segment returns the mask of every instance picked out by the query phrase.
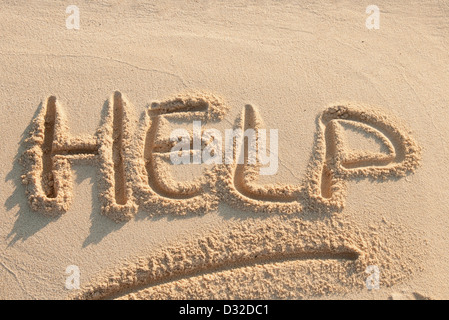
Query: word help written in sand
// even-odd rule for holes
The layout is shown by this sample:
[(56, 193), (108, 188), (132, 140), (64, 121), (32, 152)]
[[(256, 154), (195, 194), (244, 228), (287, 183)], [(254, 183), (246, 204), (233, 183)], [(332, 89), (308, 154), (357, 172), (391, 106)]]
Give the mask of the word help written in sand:
[[(216, 210), (219, 202), (224, 202), (245, 211), (283, 214), (300, 213), (305, 207), (320, 212), (340, 211), (343, 207), (346, 194), (346, 184), (349, 180), (362, 177), (383, 180), (405, 176), (419, 165), (420, 148), (399, 121), (381, 111), (351, 103), (335, 105), (327, 108), (318, 116), (316, 136), (309, 164), (301, 185), (257, 183), (261, 164), (249, 162), (244, 155), (243, 161), (224, 161), (203, 172), (201, 176), (192, 181), (182, 182), (175, 181), (170, 174), (170, 156), (174, 142), (170, 140), (170, 121), (192, 122), (198, 120), (206, 122), (220, 121), (229, 109), (222, 99), (208, 94), (181, 95), (160, 103), (153, 103), (138, 122), (135, 117), (133, 105), (119, 92), (115, 92), (105, 105), (98, 130), (90, 137), (74, 137), (70, 135), (63, 109), (54, 95), (49, 97), (42, 105), (32, 124), (25, 152), (21, 160), (26, 170), (21, 179), (26, 186), (27, 196), (32, 209), (49, 216), (56, 216), (68, 210), (72, 201), (73, 174), (71, 168), (76, 163), (95, 165), (98, 169), (101, 213), (118, 222), (132, 219), (139, 207), (152, 214), (166, 214), (185, 215), (189, 213), (203, 213)], [(343, 136), (343, 124), (352, 126), (373, 136), (385, 146), (387, 153), (356, 152), (347, 150)], [(262, 120), (255, 106), (245, 105), (235, 124), (242, 132), (248, 129), (261, 130)], [(238, 159), (248, 146), (243, 135), (234, 136), (234, 160)]]

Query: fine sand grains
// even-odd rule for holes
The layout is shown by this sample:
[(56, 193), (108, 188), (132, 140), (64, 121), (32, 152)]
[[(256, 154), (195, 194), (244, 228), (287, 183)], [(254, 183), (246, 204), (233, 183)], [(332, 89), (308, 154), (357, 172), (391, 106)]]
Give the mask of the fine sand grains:
[[(328, 107), (317, 117), (315, 139), (308, 167), (302, 183), (298, 185), (258, 183), (260, 159), (250, 164), (246, 151), (251, 142), (255, 148), (260, 142), (259, 135), (252, 141), (244, 139), (244, 130), (253, 129), (257, 134), (264, 126), (256, 106), (246, 105), (235, 123), (236, 134), (233, 143), (233, 161), (215, 165), (193, 181), (179, 182), (170, 174), (170, 155), (174, 142), (169, 139), (171, 121), (191, 122), (197, 120), (214, 122), (221, 120), (229, 109), (221, 98), (205, 93), (185, 94), (160, 103), (153, 103), (138, 122), (133, 113), (133, 107), (120, 92), (115, 92), (105, 105), (99, 130), (91, 137), (70, 137), (61, 105), (55, 97), (48, 98), (33, 123), (26, 151), (22, 159), (25, 169), (22, 179), (27, 187), (27, 195), (32, 209), (53, 217), (68, 210), (72, 200), (72, 180), (71, 165), (77, 161), (98, 166), (100, 191), (101, 213), (118, 222), (127, 221), (135, 215), (139, 207), (151, 215), (169, 214), (174, 215), (200, 214), (215, 211), (220, 202), (255, 214), (254, 218), (227, 230), (216, 230), (196, 241), (165, 249), (131, 263), (88, 285), (77, 294), (76, 298), (103, 298), (120, 296), (124, 298), (239, 297), (235, 292), (240, 282), (259, 283), (260, 289), (242, 289), (242, 297), (257, 298), (264, 296), (289, 297), (289, 292), (297, 292), (298, 296), (326, 293), (339, 293), (364, 285), (365, 267), (374, 262), (386, 270), (382, 281), (389, 285), (399, 280), (417, 268), (405, 258), (398, 258), (399, 264), (390, 264), (389, 256), (400, 257), (404, 246), (385, 248), (378, 236), (364, 233), (350, 226), (343, 213), (348, 180), (366, 178), (381, 181), (402, 177), (416, 169), (419, 163), (421, 150), (401, 121), (381, 110), (353, 103), (343, 103)], [(343, 125), (348, 125), (373, 137), (383, 145), (385, 153), (355, 152), (346, 147)], [(283, 278), (276, 290), (263, 285), (262, 278)], [(289, 267), (280, 271), (276, 266), (280, 261)], [(293, 283), (291, 279), (299, 279), (303, 285)], [(243, 164), (236, 161), (242, 154)], [(199, 150), (190, 150), (191, 157)], [(203, 147), (212, 141), (203, 141)], [(315, 278), (324, 273), (320, 281)], [(225, 285), (229, 290), (220, 290)]]

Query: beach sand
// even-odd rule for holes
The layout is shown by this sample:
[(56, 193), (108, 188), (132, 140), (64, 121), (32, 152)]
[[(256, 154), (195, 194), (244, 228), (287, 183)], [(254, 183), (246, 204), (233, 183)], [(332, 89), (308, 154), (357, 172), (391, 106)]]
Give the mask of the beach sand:
[[(78, 1), (80, 29), (67, 29), (68, 4), (34, 1), (4, 1), (0, 15), (0, 106), (1, 110), (0, 195), (0, 299), (447, 299), (449, 295), (449, 255), (447, 248), (449, 180), (447, 176), (449, 102), (448, 7), (441, 1), (396, 3), (335, 1), (324, 5), (308, 1), (164, 1), (140, 3), (133, 1)], [(194, 145), (195, 121), (201, 121), (205, 129), (227, 130), (248, 129), (268, 133), (268, 151), (277, 150), (278, 167), (274, 174), (261, 175), (267, 164), (251, 163), (247, 152), (238, 164), (239, 146), (231, 144), (231, 163), (172, 165), (169, 154), (175, 143), (168, 140), (174, 129), (187, 129)], [(367, 6), (374, 4), (380, 9), (379, 29), (367, 29)], [(70, 281), (79, 272), (79, 289)], [(271, 138), (277, 128), (277, 145)], [(253, 145), (264, 144), (258, 137)]]

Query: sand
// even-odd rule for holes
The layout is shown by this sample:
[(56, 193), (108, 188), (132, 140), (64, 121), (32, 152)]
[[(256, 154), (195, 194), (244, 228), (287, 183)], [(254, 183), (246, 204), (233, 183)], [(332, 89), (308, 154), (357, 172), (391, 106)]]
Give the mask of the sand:
[[(219, 1), (136, 3), (132, 1), (80, 2), (80, 30), (66, 29), (66, 6), (49, 1), (7, 1), (0, 13), (3, 37), (0, 41), (1, 128), (1, 200), (4, 205), (0, 211), (0, 299), (443, 299), (448, 297), (447, 208), (447, 128), (449, 96), (444, 85), (449, 81), (445, 14), (449, 9), (439, 1), (411, 4), (375, 3), (380, 9), (380, 29), (368, 30), (365, 24), (368, 4), (338, 1), (331, 4), (285, 1)], [(220, 153), (221, 163), (172, 165), (170, 155), (175, 143), (168, 138), (174, 129), (186, 128), (191, 140), (186, 144), (195, 145), (193, 121), (201, 121), (205, 130), (254, 130), (259, 135), (253, 141), (237, 135), (231, 145), (231, 163)], [(253, 164), (246, 149), (263, 145), (262, 132), (278, 129), (278, 169), (275, 175), (262, 175), (265, 166), (259, 156)], [(80, 288), (67, 288), (67, 266), (76, 266), (80, 272)], [(379, 271), (377, 288), (368, 287), (374, 270)], [(213, 147), (216, 139), (201, 141), (202, 150)], [(188, 155), (193, 159), (198, 155), (193, 149)], [(276, 149), (270, 140), (267, 152)]]

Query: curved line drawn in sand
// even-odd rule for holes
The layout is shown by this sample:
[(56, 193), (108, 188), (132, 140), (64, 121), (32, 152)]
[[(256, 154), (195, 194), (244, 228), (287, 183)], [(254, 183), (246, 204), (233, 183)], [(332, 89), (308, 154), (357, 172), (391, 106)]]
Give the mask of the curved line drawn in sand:
[[(317, 131), (311, 159), (303, 182), (299, 185), (281, 184), (257, 184), (260, 162), (248, 164), (245, 153), (243, 165), (235, 161), (230, 164), (217, 164), (195, 180), (187, 182), (175, 182), (169, 171), (169, 155), (173, 143), (169, 139), (169, 121), (189, 122), (195, 120), (220, 121), (229, 109), (222, 99), (208, 94), (182, 95), (160, 103), (153, 103), (141, 118), (140, 124), (136, 127), (133, 106), (118, 90), (108, 99), (99, 130), (91, 137), (70, 137), (62, 108), (54, 95), (48, 98), (34, 121), (28, 142), (28, 146), (22, 159), (26, 172), (22, 177), (32, 209), (50, 216), (56, 216), (68, 210), (72, 200), (72, 163), (82, 162), (99, 166), (101, 213), (118, 222), (130, 220), (136, 213), (139, 206), (154, 215), (168, 213), (176, 215), (185, 215), (189, 213), (206, 213), (216, 209), (220, 200), (246, 211), (284, 214), (299, 213), (308, 207), (318, 212), (333, 212), (342, 210), (346, 193), (346, 185), (349, 180), (359, 178), (384, 179), (402, 177), (416, 169), (420, 159), (420, 148), (408, 133), (407, 129), (396, 120), (381, 111), (351, 103), (332, 106), (323, 111), (317, 119)], [(352, 152), (345, 148), (343, 124), (350, 125), (375, 137), (384, 144), (387, 153)], [(247, 129), (262, 130), (263, 120), (255, 106), (246, 105), (236, 121), (236, 128), (243, 132)], [(234, 141), (234, 160), (249, 147), (243, 135), (236, 134)]]
[[(264, 220), (243, 220), (226, 228), (218, 228), (185, 242), (158, 250), (150, 255), (129, 260), (116, 269), (105, 271), (78, 290), (69, 295), (69, 299), (232, 299), (294, 299), (346, 293), (356, 290), (365, 290), (366, 266), (376, 264), (382, 270), (381, 287), (389, 287), (405, 279), (416, 271), (416, 264), (404, 257), (411, 254), (413, 250), (405, 252), (392, 248), (384, 243), (378, 236), (358, 230), (338, 215), (322, 219), (308, 220), (296, 217), (285, 219), (279, 216)], [(403, 229), (397, 229), (391, 225), (384, 225), (388, 229), (392, 228), (399, 235), (404, 234)]]
[[(218, 274), (266, 266), (270, 267), (287, 263), (299, 263), (301, 268), (308, 267), (318, 262), (321, 269), (334, 273), (336, 269), (341, 272), (339, 281), (350, 283), (357, 281), (360, 276), (364, 276), (365, 266), (368, 260), (365, 253), (366, 249), (361, 235), (329, 221), (304, 221), (297, 218), (290, 220), (288, 224), (260, 221), (255, 223), (247, 221), (227, 230), (221, 230), (182, 245), (165, 248), (147, 257), (142, 257), (106, 274), (85, 286), (70, 297), (76, 299), (110, 299), (120, 298), (133, 299), (148, 298), (152, 299), (169, 298), (188, 298), (201, 299), (201, 295), (189, 291), (198, 286), (199, 277), (207, 281)], [(177, 285), (178, 297), (169, 291), (169, 285)], [(206, 286), (206, 298), (224, 298), (214, 297)], [(228, 285), (225, 281), (220, 284), (223, 288)], [(194, 282), (181, 284), (189, 279)]]

